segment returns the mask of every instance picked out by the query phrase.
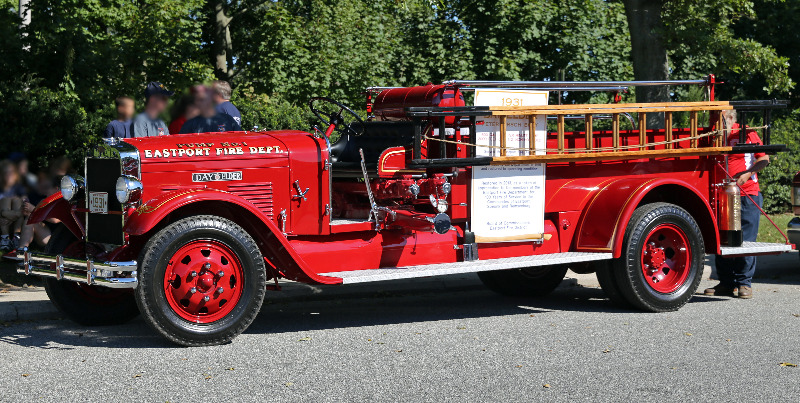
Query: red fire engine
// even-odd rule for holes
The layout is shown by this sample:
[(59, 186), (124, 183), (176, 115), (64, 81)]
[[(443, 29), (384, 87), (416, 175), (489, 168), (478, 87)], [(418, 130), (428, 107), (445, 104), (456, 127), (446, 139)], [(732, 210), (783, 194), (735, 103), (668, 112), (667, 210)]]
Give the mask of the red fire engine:
[[(83, 324), (121, 323), (141, 313), (154, 329), (176, 344), (207, 345), (228, 342), (248, 327), (258, 313), (268, 290), (280, 290), (280, 279), (319, 284), (347, 284), (473, 272), (491, 289), (505, 295), (538, 296), (554, 290), (569, 269), (582, 273), (594, 272), (611, 300), (647, 311), (672, 311), (687, 303), (700, 283), (705, 254), (738, 255), (776, 253), (791, 250), (793, 245), (741, 243), (736, 191), (725, 173), (725, 156), (731, 153), (780, 151), (784, 146), (769, 144), (769, 110), (786, 105), (775, 101), (715, 102), (713, 75), (707, 79), (675, 82), (509, 82), (457, 81), (406, 88), (370, 88), (367, 121), (342, 103), (326, 98), (311, 99), (310, 108), (325, 126), (311, 132), (283, 130), (231, 132), (112, 140), (98, 146), (85, 160), (83, 175), (65, 176), (59, 192), (38, 204), (29, 221), (57, 218), (61, 223), (45, 253), (19, 251), (20, 271), (45, 277), (48, 296), (67, 316)], [(706, 85), (710, 101), (681, 103), (533, 105), (508, 96), (494, 106), (467, 105), (468, 91), (619, 91), (636, 85)], [(725, 146), (720, 111), (733, 109), (765, 112), (764, 146)], [(647, 115), (664, 117), (664, 128), (647, 129)], [(673, 128), (673, 118), (688, 116), (689, 128)]]

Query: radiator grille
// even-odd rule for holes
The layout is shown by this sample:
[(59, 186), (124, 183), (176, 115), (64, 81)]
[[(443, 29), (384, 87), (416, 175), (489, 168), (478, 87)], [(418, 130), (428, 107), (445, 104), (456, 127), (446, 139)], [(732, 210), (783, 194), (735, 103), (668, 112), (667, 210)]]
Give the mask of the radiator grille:
[(87, 197), (89, 192), (103, 192), (108, 193), (108, 206), (109, 214), (87, 213), (87, 241), (120, 245), (124, 242), (122, 227), (123, 223), (122, 208), (115, 195), (116, 180), (121, 176), (121, 167), (119, 159), (105, 159), (87, 158), (86, 163), (86, 185)]
[(273, 205), (273, 188), (271, 182), (266, 182), (264, 183), (234, 184), (229, 185), (228, 190), (231, 193), (241, 197), (250, 202), (260, 210), (271, 218), (274, 216)]

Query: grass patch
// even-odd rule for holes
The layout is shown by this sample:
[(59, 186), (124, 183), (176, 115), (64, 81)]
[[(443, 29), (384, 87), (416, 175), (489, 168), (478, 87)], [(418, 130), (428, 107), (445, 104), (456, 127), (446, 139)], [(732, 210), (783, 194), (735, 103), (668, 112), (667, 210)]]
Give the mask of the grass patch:
[[(784, 243), (785, 239), (780, 233), (765, 217), (761, 217), (760, 221), (759, 230), (757, 241), (759, 242)], [(777, 214), (769, 215), (781, 231), (785, 232), (789, 221), (795, 216), (789, 213), (785, 213), (783, 214)]]

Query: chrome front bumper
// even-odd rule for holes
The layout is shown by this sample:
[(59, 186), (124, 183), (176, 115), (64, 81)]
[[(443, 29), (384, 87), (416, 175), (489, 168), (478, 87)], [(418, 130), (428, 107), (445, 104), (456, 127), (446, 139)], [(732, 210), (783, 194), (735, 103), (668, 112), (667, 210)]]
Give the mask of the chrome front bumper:
[(138, 266), (136, 261), (112, 262), (97, 263), (90, 260), (81, 260), (63, 257), (62, 255), (50, 255), (38, 254), (23, 250), (17, 254), (16, 259), (19, 263), (18, 273), (55, 278), (59, 280), (65, 280), (113, 288), (137, 288), (137, 270)]

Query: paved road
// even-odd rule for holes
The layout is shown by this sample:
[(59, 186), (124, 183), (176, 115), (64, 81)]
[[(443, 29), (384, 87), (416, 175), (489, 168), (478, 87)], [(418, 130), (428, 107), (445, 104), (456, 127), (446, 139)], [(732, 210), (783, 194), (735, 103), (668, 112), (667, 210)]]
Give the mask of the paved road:
[(783, 366), (779, 363), (800, 364), (800, 265), (796, 254), (764, 261), (752, 301), (697, 296), (678, 313), (652, 314), (620, 310), (609, 304), (590, 276), (577, 276), (544, 300), (506, 299), (485, 290), (473, 276), (455, 276), (340, 289), (295, 287), (265, 306), (252, 328), (229, 345), (209, 348), (177, 348), (156, 337), (141, 319), (119, 327), (85, 328), (64, 320), (46, 320), (0, 325), (0, 401), (40, 400), (51, 401), (331, 401), (658, 401), (669, 400), (724, 401), (730, 400), (797, 401), (800, 396), (800, 367)]

